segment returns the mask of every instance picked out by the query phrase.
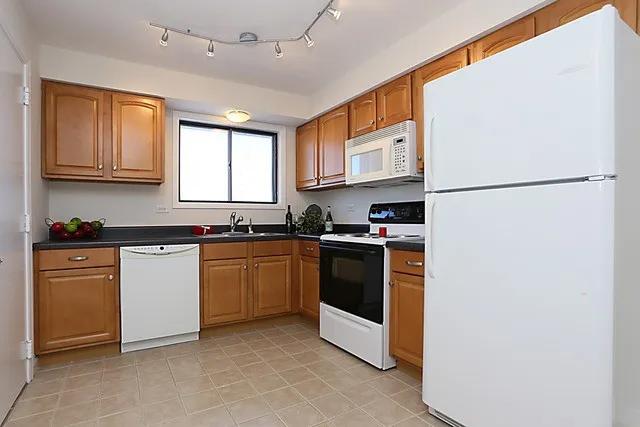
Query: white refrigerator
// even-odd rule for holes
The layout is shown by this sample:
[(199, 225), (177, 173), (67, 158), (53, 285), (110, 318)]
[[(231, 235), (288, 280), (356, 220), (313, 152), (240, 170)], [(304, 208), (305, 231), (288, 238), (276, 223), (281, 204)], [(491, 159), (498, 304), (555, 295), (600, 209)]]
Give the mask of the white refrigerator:
[(613, 7), (606, 8), (430, 83), (424, 86), (425, 103), (426, 269), (425, 290), (423, 399), (433, 413), (453, 425), (472, 427), (640, 427), (640, 222), (640, 38), (622, 21)]

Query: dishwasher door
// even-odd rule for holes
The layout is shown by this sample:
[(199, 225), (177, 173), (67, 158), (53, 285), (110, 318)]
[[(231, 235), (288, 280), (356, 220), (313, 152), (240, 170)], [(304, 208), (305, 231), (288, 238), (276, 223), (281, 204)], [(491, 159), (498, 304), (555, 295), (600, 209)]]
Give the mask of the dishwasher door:
[(188, 341), (198, 339), (199, 325), (199, 245), (194, 244), (186, 245), (167, 245), (124, 247), (120, 248), (121, 270), (121, 352), (137, 350)]

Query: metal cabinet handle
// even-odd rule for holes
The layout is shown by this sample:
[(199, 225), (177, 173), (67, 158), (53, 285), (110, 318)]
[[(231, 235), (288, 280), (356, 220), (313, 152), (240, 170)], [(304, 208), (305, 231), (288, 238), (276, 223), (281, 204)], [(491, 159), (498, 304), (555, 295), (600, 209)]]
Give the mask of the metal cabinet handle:
[(421, 155), (418, 155), (417, 158), (419, 161), (423, 161), (421, 160), (423, 159)]
[(115, 163), (113, 166), (113, 171), (117, 171), (117, 166)]
[(407, 266), (417, 267), (421, 267), (423, 266), (423, 262), (421, 261), (413, 261), (407, 260), (406, 263)]
[(315, 250), (311, 247), (305, 247), (305, 250), (309, 252), (313, 252)]
[(68, 257), (68, 260), (73, 262), (84, 261), (88, 260), (89, 257), (87, 256), (70, 256), (72, 257)]
[(114, 277), (114, 275), (113, 274), (109, 274), (107, 277), (107, 278), (109, 281), (113, 281)]
[(394, 282), (393, 281), (389, 281), (389, 286), (392, 287), (394, 286)]
[(258, 263), (254, 264), (254, 268), (258, 268), (258, 264), (256, 264)]
[(103, 165), (101, 164), (98, 165), (98, 170), (102, 170), (103, 169)]
[(379, 116), (378, 119), (380, 121), (384, 120), (384, 116)]
[(375, 122), (375, 120), (370, 120), (369, 125), (373, 125)]
[(243, 270), (247, 270), (247, 265), (243, 265)]

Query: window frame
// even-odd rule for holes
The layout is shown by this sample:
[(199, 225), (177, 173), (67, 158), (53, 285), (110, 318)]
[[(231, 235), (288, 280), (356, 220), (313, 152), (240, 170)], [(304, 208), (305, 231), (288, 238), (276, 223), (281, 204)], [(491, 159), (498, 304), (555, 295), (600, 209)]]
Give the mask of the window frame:
[[(286, 204), (284, 183), (285, 171), (284, 152), (283, 148), (286, 144), (286, 128), (283, 126), (257, 122), (252, 121), (240, 124), (231, 122), (222, 117), (176, 111), (173, 112), (173, 156), (174, 164), (173, 207), (180, 209), (275, 209), (282, 210)], [(180, 123), (206, 128), (228, 130), (228, 145), (230, 149), (233, 131), (244, 133), (269, 136), (274, 137), (273, 152), (273, 177), (272, 182), (275, 201), (269, 202), (243, 201), (212, 201), (180, 200)], [(232, 195), (232, 154), (229, 150), (229, 161), (231, 165), (228, 169), (229, 180), (227, 194)]]

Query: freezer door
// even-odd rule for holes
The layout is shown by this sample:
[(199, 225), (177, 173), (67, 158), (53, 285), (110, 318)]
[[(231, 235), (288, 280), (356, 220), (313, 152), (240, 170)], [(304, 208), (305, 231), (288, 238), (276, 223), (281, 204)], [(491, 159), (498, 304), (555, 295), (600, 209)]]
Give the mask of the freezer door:
[(615, 8), (606, 9), (556, 29), (498, 54), (424, 85), (425, 113), (425, 185), (427, 191), (553, 180), (596, 175), (614, 174), (613, 127), (613, 29), (617, 21)]
[(425, 256), (429, 261), (425, 285), (425, 316), (423, 400), (431, 407), (468, 427), (534, 427), (547, 426), (602, 427), (611, 425), (612, 414), (613, 246), (613, 209), (614, 181), (602, 181), (427, 195), (428, 219)]

